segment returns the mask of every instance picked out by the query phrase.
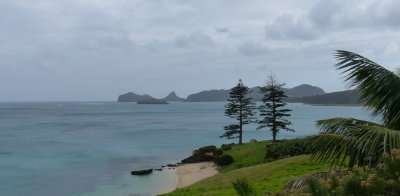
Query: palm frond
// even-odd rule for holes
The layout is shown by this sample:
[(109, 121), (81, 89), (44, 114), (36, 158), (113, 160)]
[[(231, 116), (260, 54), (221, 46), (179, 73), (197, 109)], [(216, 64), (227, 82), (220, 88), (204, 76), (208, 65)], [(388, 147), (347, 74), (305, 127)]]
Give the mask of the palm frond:
[(346, 77), (346, 81), (349, 81), (351, 86), (354, 86), (356, 91), (366, 106), (372, 109), (374, 115), (381, 115), (384, 124), (392, 129), (400, 130), (400, 77), (393, 72), (388, 70), (376, 63), (358, 54), (342, 50), (338, 50), (335, 56), (339, 61), (336, 65), (337, 69), (344, 70), (343, 73), (347, 74)]
[(234, 182), (232, 182), (232, 184), (238, 196), (257, 196), (257, 192), (254, 188), (249, 182), (246, 178), (242, 178), (240, 179), (239, 179)]
[(315, 137), (312, 141), (311, 147), (314, 152), (311, 159), (324, 162), (329, 162), (333, 165), (338, 165), (346, 163), (350, 168), (356, 165), (361, 166), (367, 165), (372, 167), (381, 161), (382, 154), (396, 148), (400, 148), (400, 131), (389, 129), (382, 125), (376, 123), (350, 118), (335, 118), (331, 119), (316, 121), (321, 130), (321, 134)]

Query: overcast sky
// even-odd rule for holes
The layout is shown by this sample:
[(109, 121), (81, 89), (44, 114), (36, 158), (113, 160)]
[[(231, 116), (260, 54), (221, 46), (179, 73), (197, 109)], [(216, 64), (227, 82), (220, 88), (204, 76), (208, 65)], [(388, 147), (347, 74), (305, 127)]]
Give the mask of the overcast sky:
[(365, 56), (392, 70), (400, 66), (400, 0), (361, 0), (357, 1), (321, 0), (300, 1), (296, 0), (264, 1), (256, 0), (69, 0), (0, 0), (0, 101), (77, 101), (116, 100), (118, 95), (130, 91), (142, 94), (146, 93), (160, 98), (175, 90), (179, 96), (185, 97), (189, 94), (208, 89), (226, 89), (234, 86), (240, 77), (249, 86), (263, 85), (267, 75), (273, 72), (279, 80), (286, 83), (289, 88), (304, 83), (318, 86), (329, 92), (347, 89), (342, 77), (333, 66), (335, 62), (332, 56), (334, 50), (341, 49), (353, 51)]

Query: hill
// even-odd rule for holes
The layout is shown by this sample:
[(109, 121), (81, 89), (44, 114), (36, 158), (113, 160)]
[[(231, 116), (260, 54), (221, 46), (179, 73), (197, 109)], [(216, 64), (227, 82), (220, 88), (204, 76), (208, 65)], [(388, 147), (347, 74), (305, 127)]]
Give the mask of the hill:
[(230, 155), (234, 158), (235, 162), (231, 165), (225, 166), (219, 168), (220, 173), (216, 175), (194, 184), (187, 187), (181, 188), (165, 195), (171, 196), (198, 195), (209, 196), (218, 195), (225, 196), (236, 195), (231, 183), (237, 179), (246, 178), (256, 188), (259, 193), (275, 193), (281, 190), (291, 179), (303, 176), (310, 173), (321, 171), (326, 171), (328, 165), (310, 162), (309, 155), (304, 155), (291, 157), (273, 161), (265, 159), (266, 148), (264, 147), (271, 141), (264, 141), (260, 142), (255, 142), (245, 143), (241, 145), (236, 144), (232, 146), (231, 150), (224, 152)]
[(198, 93), (192, 94), (187, 97), (185, 101), (190, 102), (209, 102), (226, 101), (229, 97), (229, 91), (227, 90), (209, 90), (205, 91), (202, 91)]
[(312, 96), (325, 94), (324, 90), (318, 87), (306, 84), (301, 84), (303, 85), (300, 85), (290, 89), (284, 89), (285, 92), (288, 97), (299, 97)]
[(172, 92), (164, 98), (163, 99), (163, 100), (168, 101), (183, 101), (186, 99), (178, 97), (174, 91)]
[(361, 102), (359, 96), (352, 90), (348, 90), (346, 91), (342, 91), (338, 92), (328, 93), (321, 95), (302, 97), (298, 98), (300, 97), (293, 98), (290, 97), (286, 100), (289, 102), (299, 102), (307, 104), (361, 104)]
[[(202, 91), (198, 93), (192, 94), (187, 97), (185, 101), (190, 102), (209, 102), (226, 101), (229, 97), (229, 90), (226, 90), (222, 89), (220, 90), (214, 90)], [(304, 85), (300, 85), (293, 88), (284, 88), (284, 90), (289, 97), (300, 97), (307, 96), (320, 95), (326, 93), (321, 88), (314, 86), (306, 84), (302, 84)], [(251, 92), (248, 96), (256, 100), (261, 100), (262, 96), (259, 92), (260, 87), (252, 87), (254, 88), (250, 88)]]
[(151, 99), (154, 98), (150, 96), (145, 94), (146, 95), (141, 95), (133, 93), (134, 92), (131, 92), (123, 94), (118, 97), (118, 102), (136, 102), (148, 99)]

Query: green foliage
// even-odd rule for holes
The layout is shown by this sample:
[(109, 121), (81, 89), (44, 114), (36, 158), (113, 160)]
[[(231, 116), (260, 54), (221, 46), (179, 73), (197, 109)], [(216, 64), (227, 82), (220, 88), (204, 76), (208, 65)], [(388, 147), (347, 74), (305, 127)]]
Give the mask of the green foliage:
[(216, 153), (217, 157), (218, 155), (222, 155), (224, 151), (223, 150), (222, 148), (217, 148)]
[(209, 145), (211, 146), (205, 146), (198, 149), (198, 152), (202, 154), (207, 153), (213, 153), (215, 154), (217, 150), (217, 147), (213, 145)]
[(214, 161), (217, 165), (222, 166), (228, 165), (234, 162), (234, 160), (232, 156), (227, 154), (222, 154), (224, 155), (218, 156), (216, 157)]
[(257, 121), (258, 125), (257, 130), (268, 127), (272, 133), (273, 137), (273, 142), (275, 142), (277, 134), (279, 130), (294, 131), (286, 126), (293, 124), (285, 118), (291, 115), (288, 113), (292, 110), (284, 108), (286, 104), (284, 101), (285, 98), (288, 98), (282, 88), (286, 84), (281, 84), (276, 81), (275, 77), (271, 74), (268, 81), (266, 85), (260, 88), (260, 93), (263, 94), (262, 105), (258, 107), (262, 119)]
[(269, 141), (262, 141), (258, 142), (254, 142), (241, 144), (229, 145), (230, 149), (230, 150), (226, 151), (225, 149), (224, 154), (228, 154), (232, 156), (235, 160), (232, 164), (225, 166), (220, 167), (217, 169), (221, 172), (226, 172), (243, 167), (245, 167), (253, 165), (267, 162), (269, 159), (265, 159), (266, 148), (264, 147), (268, 144), (272, 142)]
[(329, 162), (333, 165), (347, 164), (349, 168), (356, 166), (366, 166), (373, 167), (382, 162), (382, 154), (396, 148), (400, 148), (400, 77), (394, 73), (387, 70), (373, 61), (354, 53), (345, 51), (337, 51), (335, 56), (339, 61), (335, 66), (346, 74), (346, 80), (350, 82), (351, 86), (355, 87), (355, 91), (359, 94), (366, 107), (372, 109), (374, 115), (378, 115), (382, 117), (383, 125), (371, 122), (350, 118), (336, 118), (317, 121), (317, 125), (321, 128), (321, 135), (314, 139), (313, 146), (316, 150), (312, 157), (315, 160)]
[(227, 151), (232, 149), (232, 145), (230, 144), (222, 144), (221, 147), (224, 151)]
[[(345, 195), (362, 196), (385, 195), (397, 195), (400, 191), (400, 150), (394, 149), (389, 156), (389, 154), (384, 154), (383, 159), (383, 164), (381, 164), (376, 168), (366, 168), (362, 169), (358, 168), (352, 171), (341, 171), (339, 176), (337, 172), (333, 172), (326, 178), (307, 177), (306, 182), (306, 187), (293, 192), (294, 191), (284, 191), (282, 195), (286, 192), (286, 195), (301, 195), (301, 193), (308, 193), (314, 196), (324, 195), (329, 196)], [(339, 178), (338, 180), (337, 174)]]
[(288, 140), (281, 140), (278, 142), (272, 143), (267, 145), (267, 152), (265, 156), (267, 158), (271, 157), (274, 159), (283, 158), (283, 157), (300, 155), (305, 154), (310, 154), (312, 150), (309, 146), (311, 138), (309, 137), (305, 137), (307, 138), (300, 138)]
[(228, 99), (228, 103), (225, 107), (225, 115), (238, 121), (236, 124), (231, 124), (223, 127), (226, 131), (221, 137), (227, 137), (228, 139), (232, 139), (239, 138), (239, 144), (242, 144), (243, 130), (243, 125), (248, 124), (254, 119), (255, 112), (254, 111), (255, 107), (255, 103), (251, 101), (251, 98), (246, 97), (250, 92), (248, 87), (243, 85), (242, 81), (239, 80), (238, 84), (230, 90), (229, 95), (230, 93), (230, 98)]
[(321, 186), (319, 179), (318, 179), (314, 177), (309, 177), (305, 180), (307, 184), (308, 185), (306, 191), (312, 195), (313, 196), (326, 196), (328, 194), (328, 190), (323, 186)]
[(256, 191), (252, 185), (250, 185), (249, 181), (245, 178), (241, 178), (232, 183), (233, 186), (238, 196), (256, 196), (258, 195)]
[(339, 50), (335, 56), (339, 62), (336, 65), (337, 69), (343, 70), (343, 73), (346, 73), (346, 81), (349, 81), (352, 86), (357, 87), (355, 89), (365, 103), (365, 106), (372, 109), (374, 115), (381, 115), (385, 126), (392, 129), (400, 130), (400, 79), (398, 75), (393, 72), (388, 70), (376, 63), (360, 55), (351, 52)]
[[(327, 165), (316, 164), (309, 161), (309, 156), (305, 155), (300, 156), (291, 157), (270, 162), (242, 168), (238, 169), (229, 170), (206, 179), (190, 186), (178, 189), (165, 195), (172, 196), (195, 196), (199, 195), (206, 196), (229, 196), (236, 195), (236, 192), (232, 185), (232, 181), (237, 179), (246, 178), (249, 182), (260, 195), (267, 195), (267, 193), (273, 194), (283, 189), (286, 184), (293, 178), (298, 178), (312, 172), (323, 171), (327, 170)], [(234, 145), (232, 151), (236, 151), (238, 145)], [(265, 143), (263, 143), (261, 149), (265, 149)], [(229, 167), (237, 162), (235, 155), (235, 162), (227, 167)], [(265, 152), (258, 155), (262, 158)], [(261, 146), (250, 146), (255, 147), (259, 148)], [(250, 144), (256, 144), (255, 142)]]

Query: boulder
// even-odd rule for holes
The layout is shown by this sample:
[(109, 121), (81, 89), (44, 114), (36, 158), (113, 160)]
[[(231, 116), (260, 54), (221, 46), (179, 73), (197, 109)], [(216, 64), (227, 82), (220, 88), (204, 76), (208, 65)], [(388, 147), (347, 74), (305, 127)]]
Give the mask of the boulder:
[(152, 173), (153, 169), (148, 169), (144, 170), (139, 170), (133, 171), (132, 170), (131, 175), (146, 175)]

